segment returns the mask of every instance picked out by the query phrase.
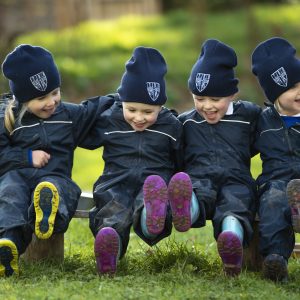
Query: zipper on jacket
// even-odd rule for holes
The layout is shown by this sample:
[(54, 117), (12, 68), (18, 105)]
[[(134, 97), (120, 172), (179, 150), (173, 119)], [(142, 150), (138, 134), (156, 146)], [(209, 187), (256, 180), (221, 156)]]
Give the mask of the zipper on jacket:
[(141, 161), (142, 151), (142, 134), (139, 132), (137, 132), (139, 136), (138, 143), (139, 143), (138, 146), (138, 154), (139, 152), (138, 159), (138, 166), (139, 166), (142, 160)]
[(289, 151), (289, 154), (292, 159), (293, 159), (293, 150), (290, 139), (289, 134), (289, 129), (286, 125), (284, 121), (282, 119), (278, 112), (276, 111), (280, 119), (280, 121), (282, 125), (284, 132), (284, 133), (287, 143)]
[(277, 110), (276, 110), (274, 106), (270, 108), (272, 109), (272, 110), (280, 121), (283, 128), (285, 137), (287, 141), (289, 152), (289, 154), (293, 160), (293, 150), (289, 136), (289, 128), (287, 128), (285, 123), (282, 119), (280, 115)]
[(289, 136), (289, 130), (287, 127), (284, 131), (286, 138), (289, 150), (289, 155), (290, 153), (291, 158), (293, 158), (293, 151)]
[[(214, 149), (213, 150), (215, 154), (214, 156), (215, 162), (218, 165), (220, 165), (220, 161), (219, 156), (217, 152), (218, 147), (217, 146), (217, 140), (215, 136), (215, 131), (212, 125), (208, 125), (209, 127), (209, 128), (211, 135)], [(214, 126), (216, 126), (215, 124)]]
[(46, 147), (47, 147), (48, 143), (48, 138), (46, 130), (44, 124), (44, 120), (42, 119), (40, 119), (39, 122), (41, 126), (43, 135), (44, 137), (44, 139), (43, 139), (45, 142), (43, 146)]

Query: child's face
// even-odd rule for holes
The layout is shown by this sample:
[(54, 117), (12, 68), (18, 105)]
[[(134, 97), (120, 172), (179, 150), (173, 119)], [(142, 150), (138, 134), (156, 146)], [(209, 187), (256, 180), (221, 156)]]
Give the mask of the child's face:
[(49, 118), (55, 111), (61, 99), (60, 88), (58, 88), (41, 97), (35, 98), (27, 102), (27, 110), (29, 111), (38, 117), (38, 118), (45, 119)]
[(149, 127), (156, 122), (159, 113), (161, 109), (161, 105), (150, 105), (142, 103), (132, 102), (122, 102), (123, 106), (123, 114), (126, 121), (126, 122), (130, 124), (132, 128), (136, 131), (142, 131)]
[(288, 90), (279, 96), (275, 103), (276, 107), (279, 112), (280, 113), (284, 115), (292, 116), (300, 113), (300, 82), (293, 87)]
[(217, 123), (223, 118), (227, 111), (230, 104), (234, 97), (234, 95), (225, 97), (218, 97), (198, 96), (193, 94), (194, 104), (195, 104), (195, 108), (197, 111), (208, 123), (213, 124)]

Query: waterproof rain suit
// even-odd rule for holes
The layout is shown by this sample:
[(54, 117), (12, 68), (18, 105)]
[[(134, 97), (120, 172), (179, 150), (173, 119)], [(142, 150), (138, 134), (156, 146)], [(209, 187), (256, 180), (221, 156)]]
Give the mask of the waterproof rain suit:
[(149, 245), (153, 245), (171, 233), (172, 223), (170, 211), (168, 210), (164, 231), (154, 239), (149, 239), (143, 235), (140, 223), (140, 217), (143, 206), (143, 184), (148, 175), (159, 175), (168, 183), (175, 170), (176, 154), (180, 147), (180, 138), (183, 126), (169, 109), (163, 107), (155, 124), (141, 132), (133, 130), (131, 126), (124, 120), (122, 104), (119, 100), (118, 94), (102, 97), (101, 101), (115, 99), (115, 103), (100, 116), (93, 132), (86, 141), (88, 147), (94, 142), (93, 148), (103, 146), (103, 157), (105, 164), (104, 172), (95, 183), (93, 194), (96, 206), (90, 213), (90, 228), (95, 236), (102, 227), (113, 227), (118, 233), (122, 242), (121, 257), (125, 254), (129, 240), (130, 229), (132, 225), (136, 233)]
[[(12, 239), (18, 247), (19, 255), (23, 253), (31, 240), (35, 218), (32, 200), (33, 192), (39, 182), (48, 181), (54, 184), (58, 190), (60, 201), (53, 232), (66, 232), (70, 221), (76, 210), (81, 191), (79, 187), (71, 179), (71, 174), (73, 163), (73, 152), (90, 129), (96, 119), (97, 114), (103, 107), (99, 102), (100, 97), (96, 97), (79, 105), (68, 103), (60, 103), (52, 116), (47, 119), (40, 119), (27, 111), (20, 122), (16, 122), (14, 129), (10, 135), (4, 125), (4, 115), (7, 99), (2, 100), (0, 114), (0, 236)], [(34, 150), (43, 150), (51, 155), (49, 162), (43, 168), (35, 168), (30, 161), (29, 153)], [(18, 106), (14, 112), (16, 117), (19, 111)]]
[(283, 121), (273, 104), (264, 110), (259, 119), (256, 146), (257, 150), (260, 151), (263, 164), (263, 169), (262, 173), (257, 180), (259, 188), (259, 214), (260, 220), (259, 224), (260, 242), (260, 251), (263, 257), (269, 254), (278, 254), (288, 259), (293, 251), (295, 239), (291, 221), (291, 212), (287, 202), (286, 191), (287, 184), (290, 180), (300, 178), (300, 123), (288, 128)]
[(193, 185), (193, 190), (198, 200), (200, 208), (200, 215), (197, 221), (193, 225), (193, 227), (200, 227), (205, 225), (207, 219), (211, 219), (213, 223), (215, 240), (221, 231), (222, 221), (228, 215), (234, 216), (241, 222), (245, 233), (244, 242), (247, 246), (252, 236), (252, 222), (255, 215), (256, 189), (256, 184), (250, 173), (250, 161), (252, 156), (256, 154), (253, 147), (255, 139), (256, 123), (261, 110), (258, 106), (252, 103), (241, 100), (233, 103), (233, 114), (225, 115), (217, 124), (210, 124), (195, 110), (181, 114), (179, 118), (183, 125), (184, 171), (190, 175)]

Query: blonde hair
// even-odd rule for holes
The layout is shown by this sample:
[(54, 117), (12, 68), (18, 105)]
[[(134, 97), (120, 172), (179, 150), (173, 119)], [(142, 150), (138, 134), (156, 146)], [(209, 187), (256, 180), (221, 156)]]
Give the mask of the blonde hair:
[(15, 124), (18, 120), (20, 123), (27, 109), (27, 105), (25, 104), (23, 104), (17, 118), (15, 117), (13, 109), (17, 106), (17, 102), (16, 102), (15, 98), (11, 98), (13, 99), (8, 100), (8, 103), (5, 109), (4, 121), (5, 127), (11, 135), (13, 131)]

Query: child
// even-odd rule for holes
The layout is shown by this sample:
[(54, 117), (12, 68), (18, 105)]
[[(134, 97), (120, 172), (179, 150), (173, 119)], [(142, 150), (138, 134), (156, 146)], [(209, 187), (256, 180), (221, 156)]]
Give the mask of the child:
[(295, 239), (293, 231), (300, 232), (300, 208), (300, 181), (300, 158), (299, 154), (300, 142), (300, 60), (295, 57), (296, 50), (289, 42), (282, 38), (274, 37), (259, 44), (255, 49), (252, 55), (252, 71), (257, 78), (269, 102), (259, 119), (256, 146), (260, 152), (263, 165), (262, 173), (257, 180), (259, 188), (259, 216), (260, 252), (263, 257), (263, 274), (266, 278), (276, 281), (286, 281), (288, 277), (287, 263), (294, 247)]
[(234, 101), (238, 88), (238, 80), (234, 76), (234, 68), (237, 64), (237, 58), (233, 49), (218, 40), (210, 39), (204, 42), (200, 56), (192, 68), (188, 83), (189, 89), (194, 99), (195, 109), (184, 113), (179, 116), (183, 126), (184, 162), (184, 170), (190, 175), (193, 185), (192, 207), (198, 207), (199, 218), (193, 223), (191, 227), (200, 227), (205, 225), (206, 219), (211, 219), (219, 253), (223, 263), (225, 274), (230, 275), (237, 275), (241, 271), (243, 252), (243, 245), (248, 245), (252, 235), (252, 223), (255, 213), (256, 186), (250, 172), (250, 159), (255, 153), (252, 148), (255, 135), (256, 120), (260, 112), (260, 108), (256, 105), (245, 101)]
[(0, 276), (8, 276), (19, 273), (18, 258), (24, 252), (31, 240), (33, 229), (37, 237), (41, 239), (47, 239), (55, 232), (65, 232), (76, 209), (81, 190), (71, 179), (71, 174), (74, 150), (89, 129), (92, 124), (99, 106), (99, 97), (80, 105), (61, 103), (60, 86), (61, 85), (59, 72), (50, 52), (41, 47), (26, 45), (20, 45), (7, 55), (2, 65), (3, 74), (9, 80), (9, 84), (13, 97), (4, 97), (1, 105), (0, 118), (0, 212)]
[(117, 262), (126, 252), (128, 246), (131, 224), (139, 236), (150, 245), (154, 245), (171, 233), (172, 223), (171, 214), (168, 208), (168, 200), (173, 204), (173, 221), (177, 230), (186, 231), (190, 226), (190, 211), (191, 183), (187, 175), (183, 173), (174, 174), (176, 153), (179, 149), (182, 126), (172, 112), (163, 106), (167, 100), (164, 77), (167, 71), (166, 63), (160, 52), (153, 48), (137, 47), (134, 51), (132, 57), (126, 64), (126, 70), (122, 78), (117, 94), (102, 98), (115, 98), (114, 104), (100, 116), (98, 124), (88, 143), (94, 142), (94, 148), (104, 146), (103, 157), (105, 164), (105, 168), (102, 174), (94, 185), (94, 198), (96, 206), (90, 213), (90, 227), (95, 237), (94, 249), (99, 274), (114, 274), (117, 269)]

